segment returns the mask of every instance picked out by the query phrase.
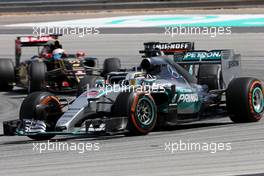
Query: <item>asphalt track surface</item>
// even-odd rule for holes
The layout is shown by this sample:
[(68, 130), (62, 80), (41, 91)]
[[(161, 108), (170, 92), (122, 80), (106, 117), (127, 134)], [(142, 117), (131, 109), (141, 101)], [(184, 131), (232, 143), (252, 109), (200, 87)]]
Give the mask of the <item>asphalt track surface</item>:
[[(25, 137), (0, 137), (0, 176), (11, 175), (40, 175), (100, 175), (104, 176), (109, 175), (118, 176), (116, 175), (158, 176), (165, 175), (169, 176), (176, 175), (235, 175), (264, 173), (264, 136), (264, 119), (257, 123), (243, 124), (234, 124), (227, 118), (213, 119), (193, 124), (182, 125), (168, 130), (153, 132), (146, 136), (126, 137), (119, 135), (119, 136), (95, 138), (82, 138), (56, 137), (60, 142), (73, 143), (99, 143), (100, 151), (87, 151), (81, 154), (76, 151), (46, 151), (42, 153), (33, 149), (33, 142)], [(143, 48), (142, 43), (148, 41), (194, 41), (196, 45), (196, 49), (210, 49), (233, 48), (238, 53), (242, 53), (242, 76), (253, 76), (258, 78), (264, 80), (264, 54), (263, 50), (264, 42), (264, 33), (240, 33), (226, 36), (218, 36), (214, 38), (207, 36), (174, 36), (174, 38), (160, 34), (116, 34), (89, 36), (82, 38), (70, 36), (63, 36), (62, 41), (65, 50), (69, 53), (79, 50), (84, 50), (91, 56), (98, 57), (101, 64), (104, 58), (111, 57), (120, 57), (124, 67), (128, 67), (140, 62), (140, 56), (137, 51)], [(17, 88), (12, 92), (4, 92), (0, 93), (0, 122), (17, 118), (20, 105), (23, 99), (26, 95), (23, 90)], [(166, 150), (165, 144), (172, 143), (179, 143), (180, 141), (184, 142), (203, 143), (231, 143), (232, 150), (228, 151), (218, 151), (214, 153), (207, 151), (170, 151)], [(14, 40), (16, 35), (0, 35), (0, 55), (4, 58), (14, 58)], [(29, 58), (32, 54), (32, 49), (27, 49), (23, 54), (24, 59)], [(2, 127), (0, 127), (0, 131), (2, 134)]]

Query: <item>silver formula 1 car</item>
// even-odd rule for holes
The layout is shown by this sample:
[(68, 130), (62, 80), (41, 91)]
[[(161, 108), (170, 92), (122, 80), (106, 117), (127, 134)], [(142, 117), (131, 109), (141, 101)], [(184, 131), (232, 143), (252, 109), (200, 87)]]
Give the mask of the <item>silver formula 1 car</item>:
[[(162, 50), (170, 49), (168, 50), (174, 50), (173, 58), (160, 54), (155, 55), (149, 50), (143, 53), (148, 53), (139, 66), (129, 70), (108, 73), (106, 77), (102, 80), (95, 80), (95, 84), (80, 94), (77, 98), (70, 102), (61, 99), (47, 92), (35, 92), (26, 97), (22, 104), (20, 111), (19, 119), (4, 122), (4, 135), (20, 135), (29, 137), (38, 140), (49, 139), (57, 135), (105, 135), (122, 133), (131, 135), (145, 135), (152, 131), (155, 127), (173, 125), (200, 120), (204, 117), (208, 118), (218, 116), (222, 117), (227, 116), (235, 123), (259, 121), (263, 115), (264, 107), (264, 92), (263, 83), (259, 80), (255, 78), (239, 77), (240, 59), (240, 55), (234, 54), (233, 50), (196, 51), (185, 45), (180, 46), (167, 44)], [(178, 47), (173, 49), (173, 45)], [(182, 53), (175, 53), (178, 51)]]

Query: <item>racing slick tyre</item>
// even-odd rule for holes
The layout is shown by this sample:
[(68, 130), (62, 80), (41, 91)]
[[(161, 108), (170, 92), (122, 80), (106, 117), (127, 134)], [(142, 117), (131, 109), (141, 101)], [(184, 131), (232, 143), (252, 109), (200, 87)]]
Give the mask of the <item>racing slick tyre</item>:
[(125, 134), (127, 135), (145, 135), (152, 131), (156, 124), (157, 118), (157, 108), (155, 103), (154, 100), (150, 94), (143, 93), (135, 93), (123, 92), (118, 95), (118, 96), (114, 105), (112, 109), (114, 116), (123, 116), (128, 117), (128, 122), (127, 127), (128, 133)]
[(229, 85), (226, 92), (226, 100), (227, 110), (229, 114), (231, 120), (236, 123), (255, 122), (260, 120), (263, 114), (264, 110), (264, 89), (262, 83), (258, 79), (252, 78), (243, 77), (241, 78), (237, 78), (232, 80)]
[(109, 58), (105, 59), (103, 66), (103, 75), (106, 76), (106, 74), (111, 73), (109, 72), (119, 71), (121, 67), (121, 63), (119, 58)]
[(9, 91), (13, 89), (13, 85), (12, 84), (15, 80), (15, 74), (14, 65), (11, 59), (0, 59), (0, 87), (0, 91)]
[(87, 86), (88, 84), (90, 89), (91, 88), (95, 87), (96, 83), (97, 78), (98, 79), (102, 79), (101, 77), (92, 75), (85, 75), (80, 81), (80, 82), (77, 89), (77, 97), (81, 95), (81, 94), (87, 90)]
[[(35, 92), (31, 94), (30, 94), (26, 97), (22, 103), (20, 110), (19, 116), (20, 120), (39, 120), (44, 122), (46, 126), (46, 132), (53, 131), (55, 131), (55, 126), (57, 121), (62, 114), (62, 111), (60, 103), (58, 99), (52, 94), (48, 92)], [(50, 134), (44, 135), (40, 135), (36, 134), (38, 135), (29, 135), (28, 137), (35, 140), (48, 140), (54, 137), (56, 135)]]
[(209, 90), (223, 89), (224, 88), (223, 77), (222, 79), (221, 69), (221, 65), (217, 64), (203, 64), (199, 66), (198, 77), (198, 84), (203, 85), (207, 85)]
[(29, 67), (29, 73), (28, 88), (28, 92), (31, 93), (37, 91), (41, 91), (43, 84), (45, 80), (45, 76), (47, 71), (47, 67), (45, 63), (37, 61), (35, 61), (31, 63)]

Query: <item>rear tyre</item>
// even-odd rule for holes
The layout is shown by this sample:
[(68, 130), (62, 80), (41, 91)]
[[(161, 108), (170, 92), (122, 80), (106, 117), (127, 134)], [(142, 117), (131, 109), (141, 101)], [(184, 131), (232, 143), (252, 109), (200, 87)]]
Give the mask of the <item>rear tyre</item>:
[(258, 79), (252, 78), (239, 78), (232, 80), (229, 85), (226, 94), (226, 99), (227, 109), (231, 120), (236, 123), (254, 122), (258, 121), (262, 118), (264, 109), (264, 90), (262, 84)]
[(120, 93), (116, 100), (115, 104), (113, 107), (112, 111), (114, 114), (114, 116), (124, 116), (128, 117), (128, 122), (127, 127), (128, 133), (125, 135), (145, 135), (152, 131), (156, 124), (157, 118), (157, 108), (153, 99), (151, 95), (143, 93), (133, 93), (122, 92), (124, 93)]
[(91, 88), (95, 87), (96, 83), (97, 78), (98, 79), (102, 79), (101, 77), (92, 75), (85, 75), (80, 81), (80, 82), (77, 89), (77, 97), (81, 95), (81, 94), (87, 90), (87, 86), (88, 84), (90, 89)]
[(11, 59), (1, 59), (0, 62), (0, 91), (9, 91), (13, 89), (13, 84), (15, 80), (15, 74), (14, 65)]
[[(31, 94), (30, 94), (26, 97), (22, 103), (19, 116), (20, 116), (20, 120), (27, 120), (25, 119), (32, 120), (40, 120), (44, 122), (45, 122), (46, 126), (47, 126), (46, 131), (53, 131), (55, 130), (55, 126), (58, 119), (61, 115), (62, 114), (62, 110), (59, 101), (53, 94), (46, 92), (35, 92)], [(32, 135), (27, 137), (36, 140), (48, 140), (54, 137), (56, 135)], [(50, 108), (48, 108), (40, 112), (36, 107), (40, 105), (46, 105)]]
[(109, 58), (105, 59), (103, 66), (103, 75), (106, 76), (106, 74), (111, 73), (109, 72), (119, 71), (121, 68), (121, 63), (119, 58)]
[(29, 73), (28, 88), (28, 92), (31, 93), (37, 91), (41, 91), (42, 89), (43, 84), (45, 80), (45, 76), (47, 71), (47, 67), (45, 63), (37, 61), (35, 61), (31, 63), (29, 67)]

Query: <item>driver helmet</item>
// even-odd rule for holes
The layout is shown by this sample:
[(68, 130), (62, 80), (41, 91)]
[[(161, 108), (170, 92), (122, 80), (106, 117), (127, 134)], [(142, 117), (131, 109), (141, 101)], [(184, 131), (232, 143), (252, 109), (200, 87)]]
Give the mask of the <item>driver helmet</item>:
[(81, 51), (79, 51), (76, 53), (76, 57), (79, 58), (86, 56), (85, 55), (85, 53)]
[(156, 48), (157, 52), (156, 51), (156, 56), (164, 56), (164, 52), (162, 50), (158, 48)]
[(57, 48), (59, 49), (55, 49), (52, 53), (54, 60), (58, 60), (62, 58), (63, 54), (65, 53), (63, 49)]

